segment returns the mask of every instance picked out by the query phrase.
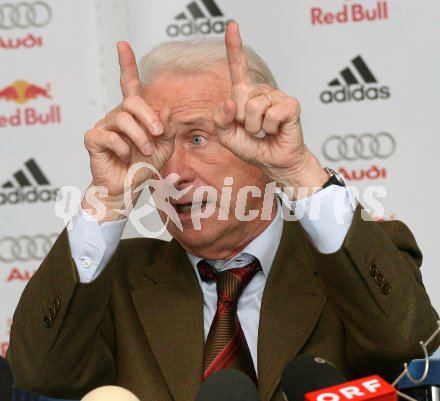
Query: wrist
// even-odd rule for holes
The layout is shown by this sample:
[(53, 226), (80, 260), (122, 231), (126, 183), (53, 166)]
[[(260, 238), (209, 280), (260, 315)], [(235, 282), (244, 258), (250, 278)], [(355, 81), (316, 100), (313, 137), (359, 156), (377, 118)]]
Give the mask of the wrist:
[(285, 190), (290, 196), (292, 200), (298, 200), (312, 195), (316, 192), (321, 189), (324, 184), (328, 181), (329, 175), (325, 169), (321, 165), (318, 159), (313, 154), (309, 153), (309, 154), (299, 168), (288, 170), (277, 179), (278, 184), (285, 189)]
[(131, 193), (115, 195), (109, 195), (108, 191), (96, 186), (92, 183), (88, 188), (82, 201), (81, 206), (85, 213), (91, 216), (100, 224), (107, 222), (112, 222), (126, 219), (128, 215), (136, 203), (140, 195), (140, 191), (136, 193)]

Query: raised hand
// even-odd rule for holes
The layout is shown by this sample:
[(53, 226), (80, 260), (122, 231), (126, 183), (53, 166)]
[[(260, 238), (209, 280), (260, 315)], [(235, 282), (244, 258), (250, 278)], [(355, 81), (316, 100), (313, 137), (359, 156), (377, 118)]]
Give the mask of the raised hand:
[(238, 26), (235, 22), (228, 24), (225, 40), (232, 87), (232, 98), (224, 101), (214, 115), (214, 120), (219, 141), (227, 148), (243, 160), (255, 164), (269, 177), (284, 186), (297, 187), (318, 187), (326, 181), (327, 176), (316, 159), (304, 143), (300, 120), (300, 107), (297, 100), (267, 85), (252, 83), (249, 75), (247, 58), (244, 52)]
[[(121, 41), (118, 45), (118, 51), (120, 70), (120, 82), (123, 98), (122, 103), (97, 123), (95, 127), (87, 132), (85, 136), (85, 144), (90, 156), (90, 162), (93, 179), (91, 186), (102, 186), (108, 189), (108, 197), (99, 200), (105, 204), (108, 210), (104, 221), (120, 218), (110, 211), (116, 208), (123, 208), (124, 190), (124, 182), (127, 172), (134, 163), (145, 162), (154, 166), (159, 171), (173, 153), (176, 130), (172, 123), (170, 109), (163, 109), (157, 115), (144, 100), (141, 95), (141, 85), (134, 54), (128, 43)], [(135, 174), (131, 189), (135, 189), (141, 184), (153, 176), (153, 172), (148, 169), (141, 169)], [(89, 206), (86, 198), (83, 202), (83, 206), (86, 210)], [(133, 198), (137, 199), (139, 193), (133, 194)]]

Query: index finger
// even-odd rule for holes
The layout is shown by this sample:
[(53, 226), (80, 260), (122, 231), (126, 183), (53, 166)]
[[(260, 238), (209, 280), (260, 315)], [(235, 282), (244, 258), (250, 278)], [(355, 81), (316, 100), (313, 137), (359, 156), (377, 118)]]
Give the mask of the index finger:
[(244, 52), (241, 38), (238, 25), (236, 22), (230, 22), (227, 26), (225, 40), (228, 62), (232, 85), (236, 85), (242, 83), (249, 82), (248, 65), (246, 56)]
[(124, 100), (127, 96), (141, 96), (141, 85), (138, 71), (135, 56), (133, 51), (130, 46), (127, 42), (118, 42), (117, 46), (119, 63), (120, 67), (120, 84)]

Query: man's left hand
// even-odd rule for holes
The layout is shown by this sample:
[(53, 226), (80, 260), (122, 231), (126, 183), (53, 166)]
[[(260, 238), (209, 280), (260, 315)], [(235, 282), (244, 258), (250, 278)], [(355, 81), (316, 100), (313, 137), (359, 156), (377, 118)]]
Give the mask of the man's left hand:
[(238, 26), (234, 21), (228, 24), (225, 38), (229, 68), (232, 84), (232, 99), (224, 100), (214, 115), (214, 119), (218, 138), (221, 144), (242, 159), (259, 167), (269, 178), (277, 181), (281, 186), (295, 188), (304, 187), (311, 188), (303, 194), (310, 195), (313, 187), (318, 188), (329, 178), (316, 158), (305, 145), (300, 122), (300, 106), (297, 100), (266, 84), (256, 84), (250, 81), (247, 58), (244, 52)]

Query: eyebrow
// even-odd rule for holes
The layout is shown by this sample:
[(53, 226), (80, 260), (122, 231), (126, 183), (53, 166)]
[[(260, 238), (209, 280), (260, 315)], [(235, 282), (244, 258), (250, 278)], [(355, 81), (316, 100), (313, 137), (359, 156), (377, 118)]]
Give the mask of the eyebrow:
[(186, 121), (181, 122), (183, 125), (191, 127), (192, 126), (208, 126), (213, 124), (213, 122), (212, 120), (200, 117), (198, 118), (193, 118)]

